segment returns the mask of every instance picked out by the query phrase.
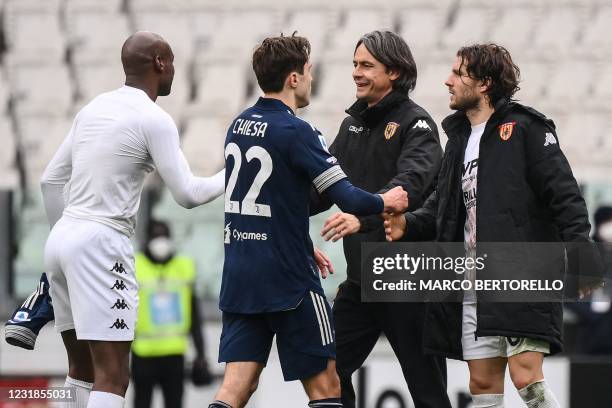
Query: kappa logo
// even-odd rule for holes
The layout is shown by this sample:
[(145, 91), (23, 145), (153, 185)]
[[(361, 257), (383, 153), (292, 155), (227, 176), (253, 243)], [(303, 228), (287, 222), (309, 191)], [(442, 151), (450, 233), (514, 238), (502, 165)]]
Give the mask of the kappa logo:
[(124, 267), (122, 263), (116, 262), (112, 269), (109, 271), (113, 271), (122, 274), (127, 274)]
[(230, 229), (231, 222), (225, 226), (224, 233), (224, 244), (231, 244), (232, 239), (239, 242), (244, 241), (250, 240), (257, 241), (268, 241), (267, 233), (243, 232), (236, 229)]
[(108, 328), (113, 328), (121, 330), (125, 329), (129, 329), (128, 325), (125, 323), (124, 319), (121, 319), (117, 318), (116, 321)]
[(125, 285), (123, 280), (119, 281), (120, 280), (116, 280), (114, 285), (109, 289), (114, 290), (112, 289), (121, 290), (126, 290), (127, 288), (127, 286)]
[(359, 133), (363, 131), (364, 129), (364, 127), (363, 126), (359, 127), (357, 127), (353, 125), (352, 125), (350, 126), (349, 127), (349, 132)]
[(515, 346), (516, 346), (520, 343), (522, 339), (517, 337), (506, 337), (507, 340), (510, 345), (514, 347)]
[(425, 120), (418, 120), (416, 124), (413, 126), (413, 130), (415, 128), (419, 128), (431, 130), (430, 126), (429, 126)]
[(545, 135), (545, 140), (544, 147), (546, 147), (550, 145), (557, 144), (557, 143), (556, 139), (552, 133), (548, 132)]
[(129, 310), (130, 308), (126, 303), (124, 299), (117, 299), (117, 300), (113, 306), (112, 305), (111, 309), (116, 309), (123, 310), (127, 309)]

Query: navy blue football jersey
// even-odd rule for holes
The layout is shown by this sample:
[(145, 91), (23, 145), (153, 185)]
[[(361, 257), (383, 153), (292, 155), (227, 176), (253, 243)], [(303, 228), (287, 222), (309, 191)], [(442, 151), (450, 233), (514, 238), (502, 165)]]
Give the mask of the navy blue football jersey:
[(288, 106), (278, 99), (260, 98), (256, 104), (239, 115), (230, 125), (225, 142), (226, 176), (224, 241), (225, 245), (225, 257), (220, 299), (220, 310), (237, 313), (258, 313), (288, 310), (296, 307), (308, 291), (323, 293), (316, 264), (313, 258), (313, 246), (309, 236), (309, 209), (310, 189), (314, 185), (320, 193), (346, 176), (327, 149), (322, 135), (308, 123), (296, 117)]

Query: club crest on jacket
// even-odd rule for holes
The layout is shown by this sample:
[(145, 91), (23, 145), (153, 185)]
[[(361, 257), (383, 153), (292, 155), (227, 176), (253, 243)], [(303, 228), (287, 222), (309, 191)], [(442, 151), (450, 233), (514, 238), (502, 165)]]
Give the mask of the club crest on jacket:
[(388, 140), (393, 136), (398, 128), (401, 125), (395, 122), (389, 122), (386, 126), (384, 133), (385, 139)]
[(501, 140), (506, 141), (510, 138), (513, 132), (514, 126), (517, 122), (508, 122), (499, 126), (499, 133)]

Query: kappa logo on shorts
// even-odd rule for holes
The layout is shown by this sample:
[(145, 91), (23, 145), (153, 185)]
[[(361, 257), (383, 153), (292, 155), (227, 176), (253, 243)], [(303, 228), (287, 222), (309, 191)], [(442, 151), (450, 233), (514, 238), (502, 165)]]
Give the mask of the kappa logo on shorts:
[(125, 322), (124, 319), (121, 319), (117, 318), (116, 321), (108, 328), (113, 328), (121, 330), (124, 329), (129, 329), (129, 328)]
[(115, 309), (116, 308), (121, 310), (128, 309), (128, 310), (130, 309), (128, 305), (126, 303), (124, 299), (117, 299), (117, 300), (113, 306), (112, 305), (111, 309)]
[(123, 280), (119, 281), (120, 280), (116, 280), (114, 285), (110, 288), (111, 290), (115, 289), (120, 290), (126, 290), (127, 288), (127, 286), (125, 285)]
[(117, 272), (121, 274), (127, 274), (124, 267), (122, 263), (116, 262), (113, 267), (110, 271), (112, 271)]
[(518, 345), (522, 339), (523, 338), (515, 337), (506, 337), (507, 340), (510, 345), (513, 346), (513, 347)]

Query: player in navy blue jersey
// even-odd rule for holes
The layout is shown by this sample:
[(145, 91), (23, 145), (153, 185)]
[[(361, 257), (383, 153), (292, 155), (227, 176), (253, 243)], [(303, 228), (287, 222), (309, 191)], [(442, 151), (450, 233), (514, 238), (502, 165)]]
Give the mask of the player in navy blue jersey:
[(239, 115), (229, 126), (225, 146), (226, 168), (225, 220), (225, 259), (219, 308), (223, 311), (223, 330), (220, 343), (219, 362), (227, 362), (223, 384), (209, 408), (245, 406), (256, 387), (261, 372), (267, 361), (275, 334), (283, 374), (286, 381), (301, 379), (312, 407), (341, 407), (339, 382), (335, 368), (335, 341), (331, 309), (324, 296), (309, 234), (309, 198), (312, 185), (336, 203), (343, 211), (360, 215), (402, 212), (408, 205), (407, 193), (400, 186), (382, 195), (368, 193), (353, 186), (326, 147), (324, 138), (313, 126), (295, 116), (296, 109), (309, 105), (311, 86), (310, 44), (304, 37), (279, 37), (265, 39), (253, 53), (253, 68), (264, 95), (256, 104)]

